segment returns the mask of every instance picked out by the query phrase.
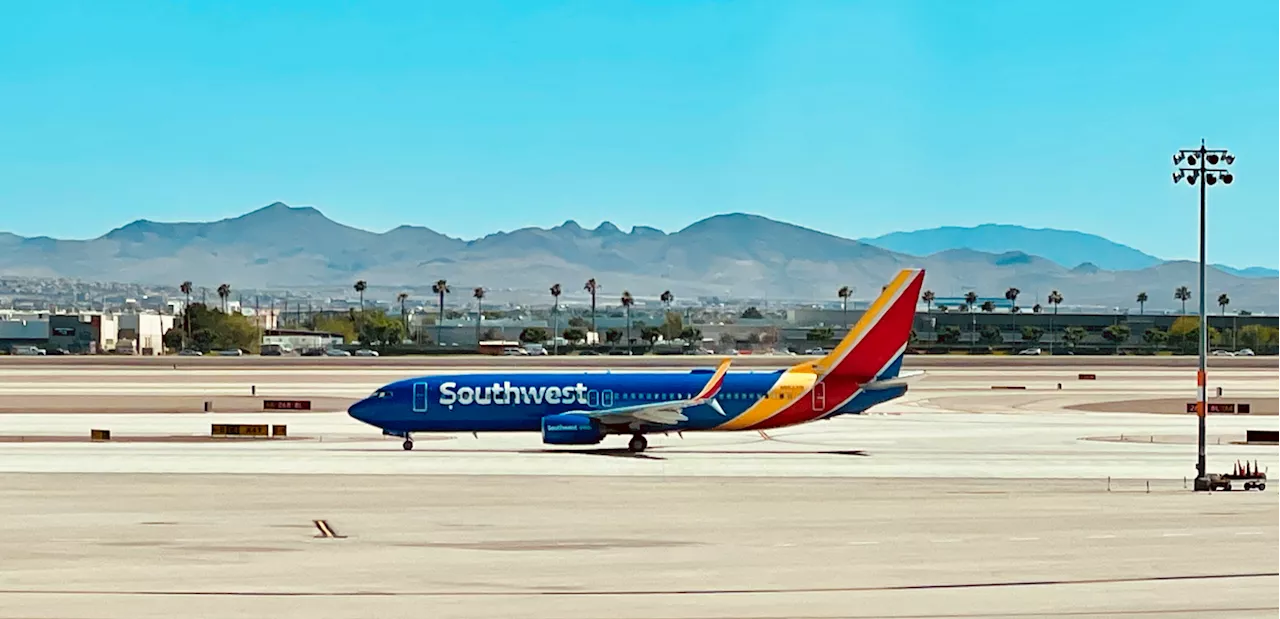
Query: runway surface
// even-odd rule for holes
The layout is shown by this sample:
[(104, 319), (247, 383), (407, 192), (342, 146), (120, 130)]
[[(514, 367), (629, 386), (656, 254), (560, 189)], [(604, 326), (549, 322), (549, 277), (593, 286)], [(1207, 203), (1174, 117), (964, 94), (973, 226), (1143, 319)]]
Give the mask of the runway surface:
[[(863, 415), (760, 433), (706, 433), (652, 437), (649, 452), (628, 454), (623, 436), (583, 449), (544, 446), (536, 435), (420, 435), (413, 453), (335, 409), (406, 373), (397, 368), (67, 367), (0, 366), (0, 433), (0, 617), (78, 617), (266, 616), (277, 617), (1044, 617), (1274, 617), (1278, 611), (1276, 491), (1193, 494), (1182, 487), (1195, 472), (1194, 415), (1078, 411), (1068, 406), (1193, 397), (1195, 369), (1146, 366), (1097, 368), (1097, 380), (1079, 380), (1079, 367), (934, 368), (902, 399)], [(1275, 415), (1209, 416), (1209, 470), (1224, 471), (1240, 459), (1279, 471), (1276, 446), (1238, 444), (1247, 429), (1277, 429)], [(1276, 400), (1276, 369), (1218, 368), (1209, 378), (1229, 399)], [(244, 412), (94, 412), (104, 396), (135, 403), (244, 399)], [(290, 440), (207, 439), (211, 423), (284, 423)], [(336, 406), (312, 412), (262, 413), (259, 400), (271, 396), (313, 398)], [(88, 442), (89, 428), (111, 429), (111, 442)], [(60, 394), (59, 406), (33, 411), (49, 393)]]

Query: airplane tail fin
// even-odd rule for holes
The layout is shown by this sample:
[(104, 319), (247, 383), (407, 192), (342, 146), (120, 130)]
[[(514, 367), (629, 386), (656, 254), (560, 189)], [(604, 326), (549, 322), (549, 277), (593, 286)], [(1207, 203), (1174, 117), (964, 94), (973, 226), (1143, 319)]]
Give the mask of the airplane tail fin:
[(898, 273), (836, 347), (827, 355), (814, 364), (815, 371), (823, 378), (844, 378), (864, 383), (898, 377), (903, 357), (908, 342), (924, 277), (924, 269), (904, 269)]

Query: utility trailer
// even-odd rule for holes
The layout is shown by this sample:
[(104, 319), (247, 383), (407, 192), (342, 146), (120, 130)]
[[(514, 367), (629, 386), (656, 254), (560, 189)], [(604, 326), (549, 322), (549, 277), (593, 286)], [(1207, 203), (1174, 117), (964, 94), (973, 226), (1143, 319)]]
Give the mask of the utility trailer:
[(1264, 492), (1266, 485), (1266, 473), (1258, 469), (1256, 462), (1251, 463), (1246, 461), (1242, 466), (1238, 461), (1233, 468), (1233, 472), (1229, 474), (1209, 474), (1210, 490), (1232, 491), (1232, 482), (1239, 482), (1246, 491), (1256, 489)]

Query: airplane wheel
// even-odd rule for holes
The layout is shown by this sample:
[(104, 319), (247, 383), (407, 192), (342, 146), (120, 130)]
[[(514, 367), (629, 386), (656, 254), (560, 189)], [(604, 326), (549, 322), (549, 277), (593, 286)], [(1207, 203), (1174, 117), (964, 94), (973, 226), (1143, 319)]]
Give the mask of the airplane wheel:
[(413, 442), (411, 439), (407, 439), (403, 442), (402, 446), (404, 450), (408, 451), (413, 449)]
[(647, 447), (647, 439), (642, 435), (637, 434), (632, 437), (629, 443), (628, 447), (631, 452), (638, 453), (643, 452)]

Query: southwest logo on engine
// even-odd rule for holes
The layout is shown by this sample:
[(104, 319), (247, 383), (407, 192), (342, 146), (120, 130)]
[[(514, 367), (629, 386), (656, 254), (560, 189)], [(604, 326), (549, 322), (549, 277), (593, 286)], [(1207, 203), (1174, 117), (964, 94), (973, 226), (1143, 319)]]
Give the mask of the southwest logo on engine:
[(580, 382), (573, 385), (536, 387), (513, 385), (508, 381), (480, 387), (463, 386), (459, 387), (456, 382), (449, 381), (440, 384), (439, 403), (444, 406), (461, 405), (478, 405), (557, 404), (588, 404), (588, 388)]

